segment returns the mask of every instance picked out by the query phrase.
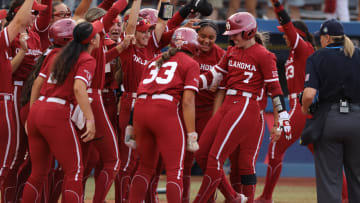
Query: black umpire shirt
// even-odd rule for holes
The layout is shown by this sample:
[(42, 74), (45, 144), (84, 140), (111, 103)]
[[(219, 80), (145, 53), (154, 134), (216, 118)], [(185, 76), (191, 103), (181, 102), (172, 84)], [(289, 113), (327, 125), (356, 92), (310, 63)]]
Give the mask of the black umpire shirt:
[(360, 103), (360, 51), (356, 48), (352, 59), (344, 55), (342, 43), (334, 43), (328, 45), (328, 46), (317, 51), (308, 57), (306, 65), (305, 88), (310, 87), (318, 90), (320, 103), (327, 102), (337, 102), (341, 98), (347, 98), (352, 103)]

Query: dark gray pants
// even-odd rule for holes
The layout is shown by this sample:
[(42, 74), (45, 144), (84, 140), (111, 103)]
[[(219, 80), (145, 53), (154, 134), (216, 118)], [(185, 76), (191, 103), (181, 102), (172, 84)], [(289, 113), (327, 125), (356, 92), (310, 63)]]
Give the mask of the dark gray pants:
[(338, 104), (334, 104), (331, 108), (326, 121), (323, 134), (319, 141), (314, 144), (314, 154), (316, 173), (317, 195), (318, 203), (341, 203), (342, 181), (342, 171), (344, 166), (347, 181), (349, 198), (349, 203), (360, 203), (360, 106), (352, 106), (350, 114), (342, 114), (338, 112), (339, 107)]

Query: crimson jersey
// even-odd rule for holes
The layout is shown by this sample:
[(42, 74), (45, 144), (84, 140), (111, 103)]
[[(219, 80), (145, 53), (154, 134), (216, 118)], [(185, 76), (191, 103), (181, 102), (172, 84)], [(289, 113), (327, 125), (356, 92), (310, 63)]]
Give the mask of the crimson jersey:
[[(27, 41), (28, 50), (25, 54), (25, 56), (21, 63), (17, 69), (13, 74), (13, 80), (16, 81), (26, 81), (26, 80), (31, 72), (35, 63), (37, 57), (39, 57), (42, 53), (40, 43), (40, 39), (39, 35), (35, 32), (31, 30), (32, 31), (28, 31), (28, 34), (29, 38)], [(19, 51), (21, 46), (19, 40), (19, 38), (20, 34), (19, 33), (11, 44), (11, 57), (15, 57), (16, 55)]]
[[(225, 54), (225, 51), (221, 48), (218, 45), (214, 44), (212, 50), (206, 53), (200, 52), (194, 56), (194, 60), (195, 60), (199, 63), (200, 67), (200, 74), (203, 74), (207, 72), (217, 64)], [(206, 90), (200, 90), (198, 94), (196, 96), (196, 106), (204, 106), (213, 105), (216, 93)]]
[(282, 91), (279, 82), (277, 69), (276, 64), (276, 56), (260, 44), (256, 43), (254, 45), (246, 49), (243, 49), (231, 46), (228, 49), (225, 55), (219, 63), (215, 68), (219, 72), (220, 72), (227, 76), (225, 77), (227, 89), (233, 89), (240, 90), (252, 93), (259, 96), (264, 85), (273, 96), (282, 95)]
[(7, 28), (4, 29), (4, 30), (0, 32), (0, 46), (2, 50), (1, 49), (0, 58), (0, 93), (6, 93), (11, 94), (13, 90), (13, 88), (11, 76), (12, 72), (11, 59), (9, 56), (10, 46), (9, 38), (7, 30)]
[(74, 91), (73, 91), (75, 79), (80, 79), (85, 82), (88, 87), (90, 86), (92, 78), (94, 74), (96, 65), (95, 59), (91, 55), (86, 52), (82, 52), (79, 57), (75, 65), (68, 74), (63, 84), (59, 85), (56, 84), (56, 81), (53, 80), (51, 76), (53, 74), (48, 74), (46, 81), (41, 88), (40, 95), (48, 97), (56, 97), (64, 99), (74, 104), (75, 100)]
[(61, 48), (56, 48), (52, 49), (47, 49), (45, 53), (46, 56), (42, 64), (40, 69), (39, 76), (45, 79), (46, 79), (49, 73), (50, 67), (51, 69), (52, 62), (55, 58), (55, 57), (60, 50), (61, 52)]
[(145, 94), (149, 95), (156, 94), (167, 94), (172, 95), (176, 100), (180, 101), (183, 91), (187, 89), (198, 91), (198, 84), (199, 76), (200, 72), (198, 63), (189, 56), (183, 52), (179, 52), (167, 60), (159, 69), (156, 65), (156, 61), (160, 56), (150, 61), (148, 66), (144, 71), (137, 93), (138, 95)]
[(314, 49), (310, 42), (304, 41), (298, 33), (297, 33), (295, 28), (291, 22), (282, 26), (292, 48), (289, 55), (288, 59), (285, 64), (286, 76), (288, 89), (289, 93), (300, 93), (304, 88), (305, 75), (306, 61), (308, 57), (314, 52)]
[(106, 49), (104, 41), (105, 41), (104, 37), (105, 35), (113, 24), (113, 20), (116, 19), (117, 15), (126, 7), (127, 3), (127, 1), (118, 1), (114, 3), (107, 13), (100, 19), (104, 26), (103, 32), (98, 34), (100, 34), (100, 39), (99, 48), (94, 49), (91, 54), (96, 60), (96, 67), (93, 80), (91, 84), (91, 88), (96, 89), (103, 89), (105, 81), (105, 70), (106, 60), (105, 55)]
[[(104, 88), (109, 89), (117, 89), (118, 87), (118, 85), (116, 81), (115, 80), (115, 73), (117, 69), (117, 61), (119, 61), (115, 58), (108, 62), (105, 66), (105, 81)], [(109, 45), (107, 46), (107, 50), (109, 50), (113, 48), (118, 44), (115, 43), (111, 45)]]
[(149, 41), (148, 46), (139, 49), (136, 45), (130, 44), (127, 49), (121, 52), (119, 56), (120, 56), (122, 66), (123, 76), (123, 82), (124, 88), (126, 92), (136, 92), (140, 81), (142, 76), (143, 71), (148, 64), (149, 60), (153, 59), (156, 51), (156, 46), (154, 42), (154, 38), (150, 37)]

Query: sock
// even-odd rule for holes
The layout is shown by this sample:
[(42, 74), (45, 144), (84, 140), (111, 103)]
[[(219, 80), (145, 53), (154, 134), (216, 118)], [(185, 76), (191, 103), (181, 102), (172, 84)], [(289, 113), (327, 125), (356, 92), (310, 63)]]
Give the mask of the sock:
[(94, 203), (103, 203), (105, 200), (107, 194), (110, 189), (115, 177), (117, 172), (112, 169), (104, 168), (103, 168), (96, 179), (95, 186), (95, 194), (93, 200)]
[(282, 167), (282, 160), (279, 160), (269, 159), (269, 164), (267, 168), (267, 173), (266, 177), (265, 184), (262, 196), (264, 198), (267, 200), (271, 200), (273, 192), (281, 173)]

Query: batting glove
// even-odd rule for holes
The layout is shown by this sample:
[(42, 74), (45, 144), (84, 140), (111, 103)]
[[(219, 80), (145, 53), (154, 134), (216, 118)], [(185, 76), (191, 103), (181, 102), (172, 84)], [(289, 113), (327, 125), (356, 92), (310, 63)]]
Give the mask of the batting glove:
[(199, 149), (199, 145), (197, 141), (198, 135), (196, 132), (190, 132), (192, 133), (187, 133), (187, 148), (186, 146), (187, 151), (194, 152), (198, 150)]
[(291, 128), (289, 120), (289, 115), (287, 111), (283, 111), (279, 113), (279, 121), (278, 125), (280, 129), (284, 132), (285, 136), (286, 139), (289, 140), (291, 139)]
[(136, 142), (134, 138), (134, 132), (133, 127), (132, 125), (128, 125), (125, 130), (125, 140), (124, 138), (125, 145), (129, 147), (129, 148), (136, 149)]

